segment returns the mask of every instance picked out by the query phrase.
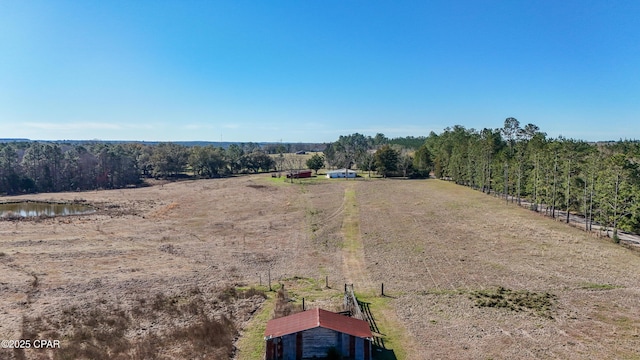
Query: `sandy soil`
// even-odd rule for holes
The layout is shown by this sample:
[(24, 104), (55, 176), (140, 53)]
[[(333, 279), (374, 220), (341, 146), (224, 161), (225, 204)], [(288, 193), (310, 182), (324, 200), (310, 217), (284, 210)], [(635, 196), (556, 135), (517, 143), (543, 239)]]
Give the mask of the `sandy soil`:
[[(230, 286), (265, 284), (269, 268), (274, 282), (295, 276), (329, 281), (335, 289), (347, 282), (361, 282), (374, 293), (383, 281), (394, 311), (385, 316), (397, 318), (411, 337), (405, 343), (408, 359), (639, 358), (640, 332), (640, 257), (634, 252), (472, 190), (436, 180), (341, 180), (313, 181), (305, 185), (274, 183), (265, 174), (238, 178), (176, 182), (144, 188), (80, 193), (42, 194), (5, 198), (0, 201), (23, 199), (88, 202), (100, 209), (96, 214), (27, 221), (0, 221), (0, 339), (21, 338), (40, 317), (64, 339), (73, 329), (71, 324), (56, 324), (55, 319), (66, 319), (75, 312), (85, 314), (97, 307), (135, 312), (143, 302), (157, 304), (159, 295), (174, 299), (178, 306), (200, 300), (211, 314), (228, 314), (241, 328), (260, 305), (259, 297), (226, 303), (220, 297)], [(552, 307), (547, 311), (477, 306), (474, 296), (478, 291), (493, 291), (498, 288), (551, 295)], [(163, 304), (158, 318), (145, 315), (146, 323), (130, 325), (125, 335), (133, 346), (156, 334), (166, 333), (173, 327), (188, 327), (193, 317), (171, 313)], [(50, 358), (55, 352), (25, 352), (27, 358)], [(180, 358), (166, 348), (163, 358)], [(142, 306), (146, 315), (151, 308)]]

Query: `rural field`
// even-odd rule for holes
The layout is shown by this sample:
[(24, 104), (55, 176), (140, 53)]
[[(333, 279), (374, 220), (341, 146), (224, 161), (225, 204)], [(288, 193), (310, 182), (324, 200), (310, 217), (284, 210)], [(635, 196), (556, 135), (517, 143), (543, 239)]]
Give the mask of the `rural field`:
[[(392, 358), (409, 359), (640, 359), (640, 253), (623, 247), (465, 187), (437, 180), (356, 179), (352, 180), (309, 179), (290, 184), (263, 174), (235, 178), (157, 183), (145, 188), (0, 197), (0, 201), (38, 200), (86, 203), (97, 209), (92, 215), (0, 221), (0, 339), (60, 339), (60, 349), (0, 349), (0, 359), (152, 359), (262, 359), (262, 329), (274, 310), (275, 290), (284, 286), (293, 304), (299, 305), (303, 296), (307, 306), (339, 310), (344, 283), (354, 284), (357, 296), (369, 304)], [(383, 282), (386, 296), (379, 296)]]

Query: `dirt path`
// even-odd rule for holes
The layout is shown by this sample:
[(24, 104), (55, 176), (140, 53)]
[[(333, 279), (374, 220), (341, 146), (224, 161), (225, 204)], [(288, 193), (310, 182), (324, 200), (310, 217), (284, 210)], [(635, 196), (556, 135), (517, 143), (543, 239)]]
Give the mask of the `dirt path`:
[(374, 288), (366, 270), (366, 264), (364, 256), (364, 249), (360, 230), (359, 219), (359, 211), (356, 200), (356, 195), (355, 184), (351, 183), (345, 190), (343, 203), (344, 217), (342, 225), (343, 245), (343, 274), (348, 283), (353, 284), (359, 292), (373, 292)]
[(389, 297), (380, 297), (378, 285), (372, 279), (367, 268), (367, 261), (365, 255), (365, 250), (360, 223), (360, 211), (357, 198), (358, 183), (353, 182), (347, 185), (344, 191), (344, 198), (342, 207), (344, 216), (341, 229), (343, 237), (343, 248), (342, 252), (343, 264), (343, 275), (349, 284), (354, 284), (355, 292), (366, 302), (371, 302), (373, 309), (372, 314), (375, 322), (379, 328), (385, 347), (391, 351), (385, 358), (402, 360), (417, 358), (416, 347), (413, 338), (408, 335), (407, 330), (398, 317)]

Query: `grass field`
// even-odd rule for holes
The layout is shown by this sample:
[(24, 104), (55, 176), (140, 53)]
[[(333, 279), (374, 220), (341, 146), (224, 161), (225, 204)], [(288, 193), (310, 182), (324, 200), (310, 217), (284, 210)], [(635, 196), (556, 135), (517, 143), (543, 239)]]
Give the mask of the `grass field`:
[[(353, 283), (360, 298), (369, 303), (387, 344), (398, 359), (640, 359), (640, 257), (638, 253), (475, 191), (438, 180), (359, 179), (353, 180), (315, 178), (290, 184), (265, 174), (225, 179), (188, 181), (160, 184), (145, 188), (79, 193), (42, 194), (5, 198), (0, 201), (27, 199), (88, 202), (99, 209), (92, 215), (17, 221), (0, 221), (0, 339), (57, 337), (65, 349), (12, 351), (0, 348), (0, 359), (71, 358), (75, 357), (136, 359), (151, 354), (163, 359), (200, 358), (227, 359), (230, 351), (240, 360), (260, 359), (263, 351), (262, 331), (274, 308), (274, 293), (267, 290), (269, 273), (274, 290), (284, 285), (294, 303), (334, 310), (341, 308), (343, 284)], [(234, 335), (224, 344), (210, 341), (216, 332)], [(378, 296), (383, 282), (387, 297)], [(85, 355), (94, 347), (98, 352)]]
[[(611, 358), (638, 358), (640, 322), (638, 297), (640, 277), (635, 269), (640, 261), (637, 253), (519, 208), (506, 205), (499, 200), (460, 186), (440, 181), (392, 181), (371, 182), (360, 188), (358, 200), (361, 208), (361, 223), (369, 272), (373, 280), (384, 281), (387, 288), (397, 291), (398, 295), (392, 305), (418, 344), (417, 353), (422, 358), (532, 358)], [(479, 305), (476, 296), (480, 292), (501, 301), (486, 301), (487, 306)], [(550, 294), (549, 310), (537, 311), (546, 294)], [(503, 298), (497, 293), (501, 288), (506, 290)]]

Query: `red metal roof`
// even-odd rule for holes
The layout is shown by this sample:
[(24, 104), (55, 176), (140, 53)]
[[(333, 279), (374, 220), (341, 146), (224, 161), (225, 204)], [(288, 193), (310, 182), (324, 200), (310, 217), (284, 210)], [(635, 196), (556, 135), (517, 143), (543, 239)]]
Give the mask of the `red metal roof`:
[(284, 317), (268, 321), (265, 332), (265, 337), (278, 337), (318, 327), (321, 327), (362, 338), (372, 338), (373, 336), (366, 321), (361, 320), (321, 309), (316, 308)]

